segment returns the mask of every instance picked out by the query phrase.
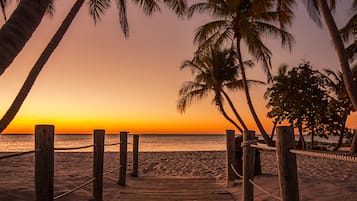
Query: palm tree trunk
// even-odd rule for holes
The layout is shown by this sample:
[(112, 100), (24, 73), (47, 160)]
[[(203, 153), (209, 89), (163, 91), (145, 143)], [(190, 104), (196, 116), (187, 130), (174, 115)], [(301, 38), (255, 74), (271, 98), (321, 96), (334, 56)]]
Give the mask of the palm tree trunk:
[(274, 143), (267, 134), (262, 125), (255, 111), (253, 104), (251, 100), (250, 93), (248, 87), (245, 71), (242, 57), (241, 53), (240, 44), (240, 40), (241, 39), (237, 38), (237, 49), (239, 64), (240, 64), (239, 67), (241, 72), (243, 84), (244, 89), (248, 105), (254, 120), (255, 120), (256, 124), (257, 125), (260, 132), (264, 139), (264, 140), (268, 145), (269, 146), (273, 146), (274, 144)]
[(354, 134), (352, 140), (350, 152), (352, 154), (356, 154), (357, 152), (357, 130), (354, 130)]
[(353, 82), (353, 78), (351, 70), (349, 66), (347, 55), (345, 51), (344, 45), (342, 41), (341, 37), (329, 8), (327, 3), (326, 0), (318, 0), (317, 2), (320, 10), (323, 15), (325, 21), (332, 39), (339, 59), (340, 65), (342, 71), (344, 84), (346, 88), (347, 93), (352, 103), (355, 110), (357, 110), (357, 87), (355, 83)]
[(273, 140), (274, 135), (278, 121), (275, 121), (272, 129), (270, 138)]
[(17, 95), (15, 99), (5, 114), (0, 121), (0, 134), (7, 127), (16, 115), (23, 103), (29, 93), (39, 74), (51, 55), (54, 51), (68, 29), (84, 2), (84, 0), (77, 0), (57, 31), (33, 67), (27, 77), (23, 85)]
[(228, 102), (230, 106), (230, 107), (234, 113), (236, 117), (240, 123), (243, 128), (244, 131), (248, 130), (247, 126), (246, 125), (239, 114), (238, 113), (233, 103), (226, 92), (222, 89), (221, 91)]
[(241, 127), (234, 121), (231, 119), (225, 111), (223, 106), (221, 102), (217, 103), (217, 104), (219, 108), (219, 109), (225, 118), (230, 122), (242, 133), (243, 133), (243, 131)]
[(52, 0), (21, 0), (9, 19), (0, 29), (0, 76), (12, 62), (22, 49), (30, 38), (40, 23), (51, 1)]
[(335, 151), (337, 151), (340, 147), (342, 145), (344, 134), (345, 129), (346, 125), (345, 127), (346, 124), (347, 116), (345, 118), (344, 116), (342, 120), (343, 122), (340, 133), (339, 138), (337, 142), (337, 143), (332, 150)]
[(303, 136), (302, 129), (302, 124), (300, 119), (299, 119), (297, 124), (299, 133), (299, 146), (303, 149), (305, 150), (306, 148), (306, 144), (305, 140)]

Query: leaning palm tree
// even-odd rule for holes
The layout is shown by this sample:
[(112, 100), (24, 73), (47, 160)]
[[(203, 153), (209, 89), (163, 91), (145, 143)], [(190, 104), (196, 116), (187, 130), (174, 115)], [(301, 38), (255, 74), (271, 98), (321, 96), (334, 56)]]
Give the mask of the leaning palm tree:
[[(22, 86), (8, 110), (0, 120), (0, 133), (2, 133), (14, 118), (21, 107), (30, 91), (41, 71), (51, 55), (54, 51), (62, 39), (84, 2), (84, 0), (77, 0), (57, 31), (49, 43), (46, 47), (37, 61), (31, 70)], [(90, 9), (90, 13), (93, 17), (96, 22), (100, 17), (104, 10), (110, 6), (109, 1), (103, 0), (101, 2), (92, 0), (89, 5)], [(149, 3), (147, 0), (146, 4), (139, 4), (144, 10), (146, 14), (150, 15), (159, 8), (154, 9), (155, 4), (146, 7), (145, 5)], [(121, 19), (122, 27), (125, 34), (128, 34), (128, 29), (125, 12), (123, 11), (125, 19)], [(179, 15), (181, 15), (180, 13), (185, 11), (180, 9), (185, 7), (183, 5), (179, 7), (175, 7), (175, 2), (180, 2), (173, 0), (171, 3), (172, 8), (176, 8)]]
[[(0, 75), (6, 70), (28, 41), (39, 25), (46, 12), (46, 11), (54, 0), (20, 0), (18, 5), (4, 25), (0, 28)], [(145, 14), (150, 15), (156, 11), (160, 11), (160, 7), (159, 5), (161, 2), (165, 4), (171, 9), (181, 16), (185, 13), (186, 3), (184, 0), (132, 0), (132, 2), (142, 8)], [(93, 17), (95, 21), (99, 20), (101, 15), (111, 6), (111, 0), (89, 0), (89, 12)], [(129, 30), (127, 16), (127, 0), (116, 0), (119, 16), (120, 24), (125, 36), (128, 36)], [(1, 3), (8, 2), (5, 0), (0, 0)], [(1, 4), (2, 8), (6, 6), (6, 4)]]
[(280, 38), (283, 46), (291, 48), (294, 42), (293, 36), (283, 29), (274, 25), (279, 22), (279, 13), (273, 10), (275, 7), (275, 0), (236, 0), (232, 1), (224, 0), (209, 0), (206, 2), (198, 3), (191, 6), (188, 11), (189, 18), (196, 13), (206, 13), (210, 14), (218, 20), (210, 22), (199, 27), (195, 35), (195, 42), (199, 44), (200, 49), (204, 49), (209, 45), (213, 44), (217, 46), (224, 46), (229, 41), (235, 41), (236, 45), (237, 57), (243, 82), (244, 90), (249, 108), (259, 130), (267, 144), (273, 145), (273, 141), (269, 137), (266, 132), (255, 111), (247, 84), (247, 80), (243, 62), (242, 49), (243, 41), (247, 47), (249, 52), (257, 61), (261, 63), (263, 68), (266, 73), (269, 82), (271, 79), (271, 59), (272, 53), (264, 43), (262, 36), (266, 35)]
[[(0, 76), (12, 62), (22, 49), (25, 45), (41, 22), (41, 20), (45, 14), (48, 7), (53, 0), (21, 0), (16, 8), (10, 17), (6, 22), (0, 29)], [(2, 0), (2, 9), (6, 6), (6, 1)], [(4, 8), (2, 13), (5, 13)]]
[[(228, 49), (222, 50), (210, 48), (208, 51), (199, 53), (191, 60), (186, 60), (181, 67), (181, 69), (189, 68), (195, 77), (193, 81), (189, 81), (184, 83), (179, 92), (180, 97), (178, 101), (177, 107), (180, 112), (185, 112), (188, 105), (192, 103), (193, 100), (200, 99), (207, 96), (210, 92), (214, 93), (213, 103), (217, 106), (222, 115), (240, 131), (247, 130), (247, 127), (239, 114), (230, 98), (224, 89), (241, 89), (243, 85), (241, 80), (237, 80), (238, 72), (238, 67), (235, 63), (234, 58), (234, 52)], [(242, 127), (239, 126), (227, 113), (224, 108), (224, 99), (228, 101), (229, 105)], [(249, 80), (249, 83), (262, 84), (262, 82)], [(252, 64), (249, 60), (245, 65), (252, 66)]]

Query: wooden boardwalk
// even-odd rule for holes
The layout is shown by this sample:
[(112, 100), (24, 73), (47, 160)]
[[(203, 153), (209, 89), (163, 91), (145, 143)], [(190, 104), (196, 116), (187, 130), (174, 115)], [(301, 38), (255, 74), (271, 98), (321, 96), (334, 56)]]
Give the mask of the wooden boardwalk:
[(216, 183), (215, 178), (209, 177), (198, 177), (194, 178), (188, 177), (141, 177), (136, 179), (131, 180), (126, 187), (122, 188), (116, 200), (125, 201), (194, 201), (232, 201), (234, 200), (231, 194), (222, 186)]

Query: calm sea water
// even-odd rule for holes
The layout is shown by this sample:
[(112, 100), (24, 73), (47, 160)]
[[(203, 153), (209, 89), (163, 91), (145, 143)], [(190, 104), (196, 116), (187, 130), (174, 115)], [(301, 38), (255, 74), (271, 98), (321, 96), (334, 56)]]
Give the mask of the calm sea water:
[[(202, 151), (221, 150), (225, 150), (225, 135), (153, 135), (143, 134), (145, 135), (140, 135), (139, 144), (139, 151), (145, 152), (180, 151)], [(18, 152), (32, 150), (34, 149), (34, 135), (11, 135), (8, 134), (4, 135), (0, 135), (0, 152)], [(89, 145), (93, 144), (93, 135), (76, 135), (64, 134), (55, 136), (55, 147), (73, 147)], [(119, 142), (119, 135), (106, 135), (105, 140), (105, 144), (115, 143)], [(119, 151), (119, 146), (111, 146), (105, 147), (105, 151)], [(74, 150), (76, 152), (91, 152), (93, 148), (86, 148), (88, 149)], [(129, 137), (128, 142), (132, 142), (132, 137), (130, 134)], [(132, 150), (132, 147), (129, 143), (128, 150)]]
[[(140, 135), (139, 146), (139, 151), (144, 152), (180, 151), (214, 151), (225, 150), (226, 146), (225, 141), (225, 135), (189, 135), (185, 134), (181, 135), (151, 135), (146, 134)], [(18, 135), (20, 134), (12, 135), (7, 134), (5, 135), (0, 135), (0, 152), (19, 152), (33, 150), (34, 148), (34, 135)], [(93, 135), (76, 135), (67, 134), (63, 135), (55, 135), (55, 147), (73, 147), (89, 145), (93, 144)], [(105, 140), (105, 144), (115, 143), (119, 142), (119, 135), (106, 135)], [(328, 139), (323, 139), (315, 138), (319, 141), (330, 142), (337, 142), (337, 136), (333, 136)], [(109, 147), (105, 147), (105, 151), (118, 151), (120, 146), (111, 146)], [(88, 149), (72, 150), (75, 152), (91, 152), (94, 148), (86, 148)], [(132, 137), (130, 134), (129, 137), (128, 142), (132, 142)], [(132, 146), (129, 143), (128, 150), (132, 150)], [(309, 141), (310, 137), (306, 135), (306, 140)]]

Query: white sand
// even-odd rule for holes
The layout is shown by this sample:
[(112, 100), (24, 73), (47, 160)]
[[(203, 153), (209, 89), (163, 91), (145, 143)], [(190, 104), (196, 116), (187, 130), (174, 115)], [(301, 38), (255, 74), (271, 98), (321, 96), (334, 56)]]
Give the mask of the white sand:
[[(336, 200), (353, 201), (357, 199), (357, 163), (314, 158), (302, 156), (298, 156), (298, 167), (300, 194), (300, 200), (305, 201), (332, 201)], [(225, 152), (217, 151), (212, 152), (171, 152), (149, 153), (140, 153), (139, 160), (139, 175), (146, 176), (212, 176), (217, 178), (217, 182), (225, 184)], [(33, 200), (34, 180), (33, 154), (9, 159), (0, 160), (0, 201), (12, 201)], [(55, 158), (55, 175), (54, 194), (57, 195), (74, 187), (91, 178), (92, 172), (92, 153), (56, 153)], [(263, 175), (255, 178), (255, 182), (262, 186), (275, 195), (279, 195), (279, 190), (276, 163), (276, 159), (273, 152), (262, 152), (261, 156)], [(115, 172), (104, 177), (104, 200), (114, 200), (121, 188), (116, 183), (118, 179), (118, 172)], [(90, 200), (92, 184), (89, 185), (60, 200)], [(105, 153), (105, 172), (114, 168), (119, 164), (119, 153)], [(262, 201), (275, 200), (255, 189), (255, 198)], [(241, 183), (229, 189), (235, 196), (237, 200), (240, 200)], [(131, 164), (128, 164), (128, 174), (131, 172)], [(131, 161), (131, 154), (127, 160)], [(133, 179), (128, 175), (128, 180)]]

